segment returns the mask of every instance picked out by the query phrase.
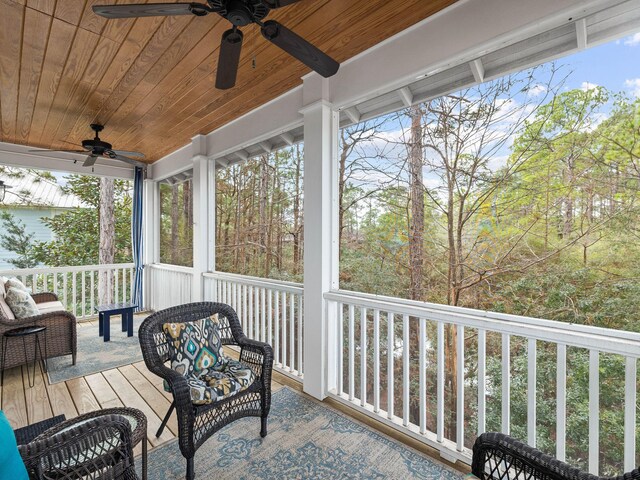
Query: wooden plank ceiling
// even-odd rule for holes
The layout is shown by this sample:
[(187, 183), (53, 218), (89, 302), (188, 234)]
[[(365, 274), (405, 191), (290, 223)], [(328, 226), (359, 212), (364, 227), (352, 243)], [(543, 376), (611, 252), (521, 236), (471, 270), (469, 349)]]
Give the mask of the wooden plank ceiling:
[[(90, 122), (103, 123), (106, 127), (101, 137), (121, 150), (136, 150), (144, 153), (149, 161), (154, 161), (188, 143), (194, 135), (208, 133), (302, 83), (301, 77), (310, 70), (262, 38), (256, 25), (244, 27), (245, 39), (236, 88), (225, 91), (215, 90), (214, 83), (220, 37), (230, 24), (214, 13), (202, 18), (188, 16), (109, 20), (96, 16), (90, 8), (95, 4), (114, 3), (106, 0), (0, 0), (0, 141), (47, 148), (74, 148), (82, 139), (91, 137)], [(269, 13), (269, 18), (278, 20), (342, 62), (448, 6), (456, 0), (308, 0)], [(142, 3), (146, 1), (120, 0), (116, 3)]]

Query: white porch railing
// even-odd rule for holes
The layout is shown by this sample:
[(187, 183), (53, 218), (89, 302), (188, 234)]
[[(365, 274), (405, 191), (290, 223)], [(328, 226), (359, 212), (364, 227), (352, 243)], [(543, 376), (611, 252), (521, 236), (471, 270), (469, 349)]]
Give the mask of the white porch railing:
[(299, 284), (225, 273), (203, 273), (205, 284), (205, 296), (209, 299), (231, 305), (237, 312), (246, 335), (250, 338), (269, 343), (274, 348), (274, 362), (277, 369), (298, 378), (303, 378), (303, 286)]
[(192, 301), (193, 278), (193, 268), (164, 264), (149, 264), (145, 266), (146, 273), (145, 280), (147, 282), (147, 308), (156, 311), (178, 305), (189, 303)]
[[(555, 438), (555, 456), (562, 460), (568, 457), (578, 441), (569, 430), (580, 422), (588, 423), (588, 448), (584, 449), (589, 471), (596, 475), (605, 467), (629, 471), (636, 466), (637, 359), (640, 355), (640, 334), (404, 300), (342, 291), (332, 291), (324, 296), (338, 323), (336, 387), (332, 396), (439, 449), (446, 458), (470, 461), (472, 438), (484, 432), (489, 422), (489, 403), (493, 402), (490, 429), (506, 432), (526, 425), (526, 442), (534, 446), (539, 437), (537, 429), (542, 422)], [(611, 407), (605, 412), (600, 401), (601, 391), (604, 397), (617, 397), (620, 411), (625, 410), (616, 428), (624, 432), (624, 447), (620, 444), (618, 459), (606, 459), (600, 450), (600, 426), (601, 412), (611, 417)], [(567, 392), (575, 396), (575, 385), (568, 389), (567, 380), (576, 382), (576, 374), (588, 379), (588, 392), (581, 390), (588, 399), (588, 418), (577, 418), (576, 406), (567, 402)], [(616, 361), (621, 379), (601, 378), (600, 359), (609, 365)], [(545, 418), (536, 418), (537, 407), (542, 400), (538, 389), (547, 391), (546, 405), (555, 404), (555, 413), (544, 410)], [(518, 405), (516, 422), (512, 414), (513, 405)], [(455, 345), (455, 349), (446, 348), (446, 344)]]
[(112, 288), (111, 297), (113, 302), (128, 301), (131, 297), (131, 289), (133, 285), (134, 266), (131, 262), (126, 264), (97, 265), (64, 267), (48, 267), (28, 269), (17, 269), (0, 271), (1, 276), (19, 278), (27, 287), (31, 288), (33, 293), (50, 292), (56, 293), (66, 309), (74, 314), (78, 320), (95, 316), (94, 308), (99, 304), (98, 288), (99, 274), (106, 273), (110, 276)]

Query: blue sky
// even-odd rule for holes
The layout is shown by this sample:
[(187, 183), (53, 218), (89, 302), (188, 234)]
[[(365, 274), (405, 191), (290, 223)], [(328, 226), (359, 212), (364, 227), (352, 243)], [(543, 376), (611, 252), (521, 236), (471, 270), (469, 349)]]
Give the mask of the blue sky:
[(640, 32), (633, 35), (586, 50), (559, 60), (559, 62), (571, 64), (574, 73), (569, 80), (569, 86), (573, 88), (579, 88), (582, 82), (588, 82), (605, 87), (610, 90), (619, 91), (626, 90), (632, 94), (636, 89), (640, 90), (640, 85), (636, 81), (640, 79)]

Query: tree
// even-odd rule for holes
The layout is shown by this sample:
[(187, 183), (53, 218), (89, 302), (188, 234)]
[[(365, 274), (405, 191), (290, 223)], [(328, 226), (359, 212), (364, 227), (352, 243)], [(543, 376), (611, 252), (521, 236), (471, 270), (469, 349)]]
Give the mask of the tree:
[(25, 224), (19, 219), (7, 211), (1, 211), (0, 218), (3, 224), (3, 233), (0, 234), (0, 246), (9, 251), (14, 252), (17, 256), (10, 258), (5, 259), (17, 268), (21, 269), (37, 267), (38, 262), (33, 253), (33, 247), (32, 242), (34, 234), (27, 233)]
[[(114, 203), (115, 197), (114, 180), (109, 178), (100, 177), (99, 202), (99, 224), (100, 228), (99, 243), (99, 264), (103, 265), (108, 264), (113, 264), (115, 256), (115, 220)], [(108, 304), (112, 302), (113, 280), (113, 276), (111, 270), (100, 272), (98, 282), (98, 295), (100, 304)]]

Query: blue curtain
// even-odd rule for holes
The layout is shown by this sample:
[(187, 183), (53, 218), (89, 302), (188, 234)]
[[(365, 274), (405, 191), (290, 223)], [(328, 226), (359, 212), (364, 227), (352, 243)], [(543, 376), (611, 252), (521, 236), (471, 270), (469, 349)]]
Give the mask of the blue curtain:
[(144, 176), (142, 167), (135, 167), (132, 213), (132, 248), (134, 267), (134, 282), (132, 292), (131, 302), (138, 304), (137, 310), (141, 310), (143, 306), (142, 304), (143, 298), (143, 246), (143, 184)]

